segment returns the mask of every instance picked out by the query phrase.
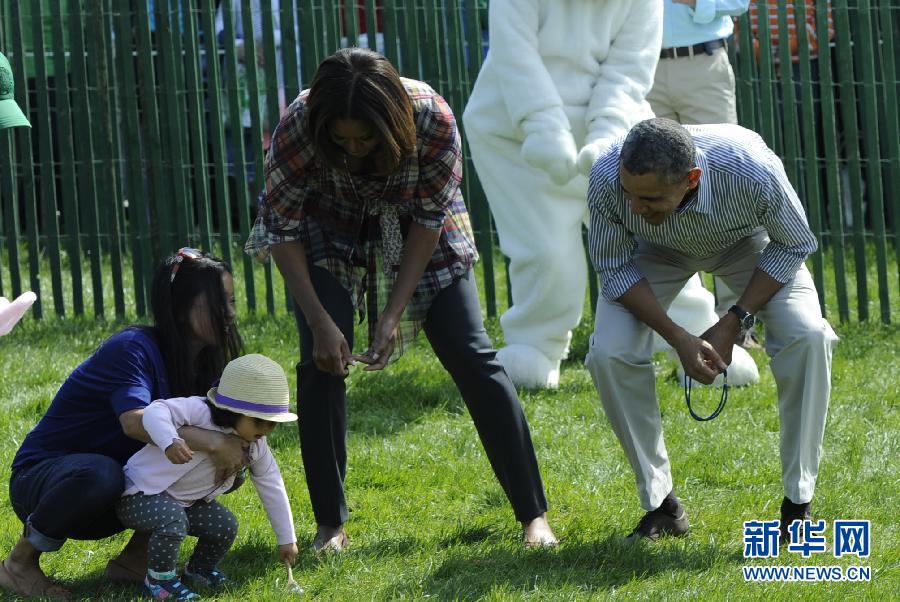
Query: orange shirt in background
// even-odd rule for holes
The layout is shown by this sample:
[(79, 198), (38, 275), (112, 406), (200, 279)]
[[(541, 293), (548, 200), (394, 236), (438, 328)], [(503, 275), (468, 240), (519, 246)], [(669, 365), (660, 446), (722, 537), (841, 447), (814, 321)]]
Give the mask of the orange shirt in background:
[[(806, 5), (806, 28), (810, 58), (818, 57), (819, 38), (816, 26), (816, 3), (811, 0), (803, 0), (799, 2), (786, 2), (788, 28), (787, 37), (789, 44), (792, 62), (796, 63), (799, 59), (797, 31), (797, 13), (803, 11), (802, 7)], [(779, 26), (779, 17), (778, 2), (766, 2), (765, 7), (768, 23), (771, 47), (770, 54), (776, 64), (780, 61), (780, 52), (779, 45), (784, 37), (781, 33)], [(751, 0), (749, 13), (751, 25), (751, 33), (754, 53), (758, 61), (760, 55), (759, 22), (760, 18), (758, 4), (755, 0)], [(828, 26), (827, 39), (832, 40), (835, 34), (833, 20), (831, 2), (827, 2), (827, 22)]]

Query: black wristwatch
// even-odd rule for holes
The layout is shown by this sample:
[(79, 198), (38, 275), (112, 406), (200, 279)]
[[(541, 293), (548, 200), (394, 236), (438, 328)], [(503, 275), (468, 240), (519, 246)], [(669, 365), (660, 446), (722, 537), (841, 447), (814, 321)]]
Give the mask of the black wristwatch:
[(742, 335), (747, 333), (751, 329), (752, 329), (755, 323), (755, 316), (740, 306), (735, 304), (730, 307), (728, 311), (736, 315), (740, 321), (741, 331)]

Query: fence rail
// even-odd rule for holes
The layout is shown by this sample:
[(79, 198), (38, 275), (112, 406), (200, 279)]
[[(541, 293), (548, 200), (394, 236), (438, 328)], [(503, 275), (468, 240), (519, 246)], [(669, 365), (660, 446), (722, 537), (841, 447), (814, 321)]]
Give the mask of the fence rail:
[[(0, 131), (0, 294), (16, 296), (27, 287), (40, 295), (33, 314), (41, 318), (51, 300), (54, 314), (147, 314), (152, 267), (158, 259), (186, 243), (214, 250), (234, 265), (246, 309), (274, 313), (289, 304), (270, 264), (260, 268), (240, 251), (260, 190), (265, 146), (283, 108), (311, 78), (320, 60), (339, 47), (357, 44), (379, 49), (407, 76), (428, 81), (445, 97), (459, 117), (478, 72), (487, 46), (486, 0), (220, 0), (0, 0), (0, 47), (13, 65), (17, 100), (29, 116), (34, 128)], [(748, 13), (738, 19), (739, 34), (729, 48), (736, 74), (740, 123), (759, 132), (785, 161), (786, 171), (800, 193), (821, 249), (809, 259), (824, 310), (826, 293), (833, 296), (840, 321), (869, 319), (870, 296), (877, 301), (879, 319), (889, 323), (891, 298), (898, 296), (897, 271), (900, 260), (900, 136), (898, 62), (900, 4), (895, 0), (817, 0), (772, 3), (779, 31), (788, 31), (790, 18), (810, 26), (796, 28), (796, 53), (785, 42), (773, 49), (765, 2), (751, 1), (763, 25), (755, 32)], [(498, 313), (498, 286), (505, 279), (485, 198), (470, 162), (463, 183), (481, 253), (488, 314)], [(831, 31), (819, 34), (816, 52), (811, 52), (809, 33)]]

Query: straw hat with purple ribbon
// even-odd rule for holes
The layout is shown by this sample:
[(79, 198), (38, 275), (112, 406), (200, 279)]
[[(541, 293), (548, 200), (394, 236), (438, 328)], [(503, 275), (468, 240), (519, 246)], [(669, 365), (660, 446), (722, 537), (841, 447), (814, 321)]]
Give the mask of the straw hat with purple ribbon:
[(282, 422), (297, 421), (297, 415), (289, 411), (289, 389), (285, 373), (279, 364), (267, 357), (259, 354), (249, 354), (237, 358), (228, 363), (217, 386), (210, 389), (207, 396), (211, 403), (219, 408), (244, 415), (274, 422)]

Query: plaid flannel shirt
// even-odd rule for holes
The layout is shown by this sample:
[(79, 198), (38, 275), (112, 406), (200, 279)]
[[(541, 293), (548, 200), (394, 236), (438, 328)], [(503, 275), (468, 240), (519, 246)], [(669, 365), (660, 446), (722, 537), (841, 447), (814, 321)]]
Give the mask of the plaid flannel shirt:
[(368, 314), (368, 332), (371, 345), (377, 320), (386, 303), (400, 265), (402, 239), (412, 221), (430, 229), (441, 229), (440, 240), (406, 309), (399, 328), (394, 360), (417, 334), (436, 295), (470, 269), (478, 257), (467, 210), (459, 186), (462, 176), (461, 143), (454, 117), (446, 101), (425, 83), (403, 78), (403, 82), (412, 102), (418, 140), (416, 156), (403, 162), (399, 170), (384, 179), (332, 168), (316, 157), (306, 118), (307, 89), (290, 105), (275, 131), (265, 166), (265, 190), (259, 201), (258, 214), (244, 250), (260, 262), (268, 259), (270, 245), (301, 240), (310, 265), (323, 267), (337, 278), (350, 294), (361, 320)]

